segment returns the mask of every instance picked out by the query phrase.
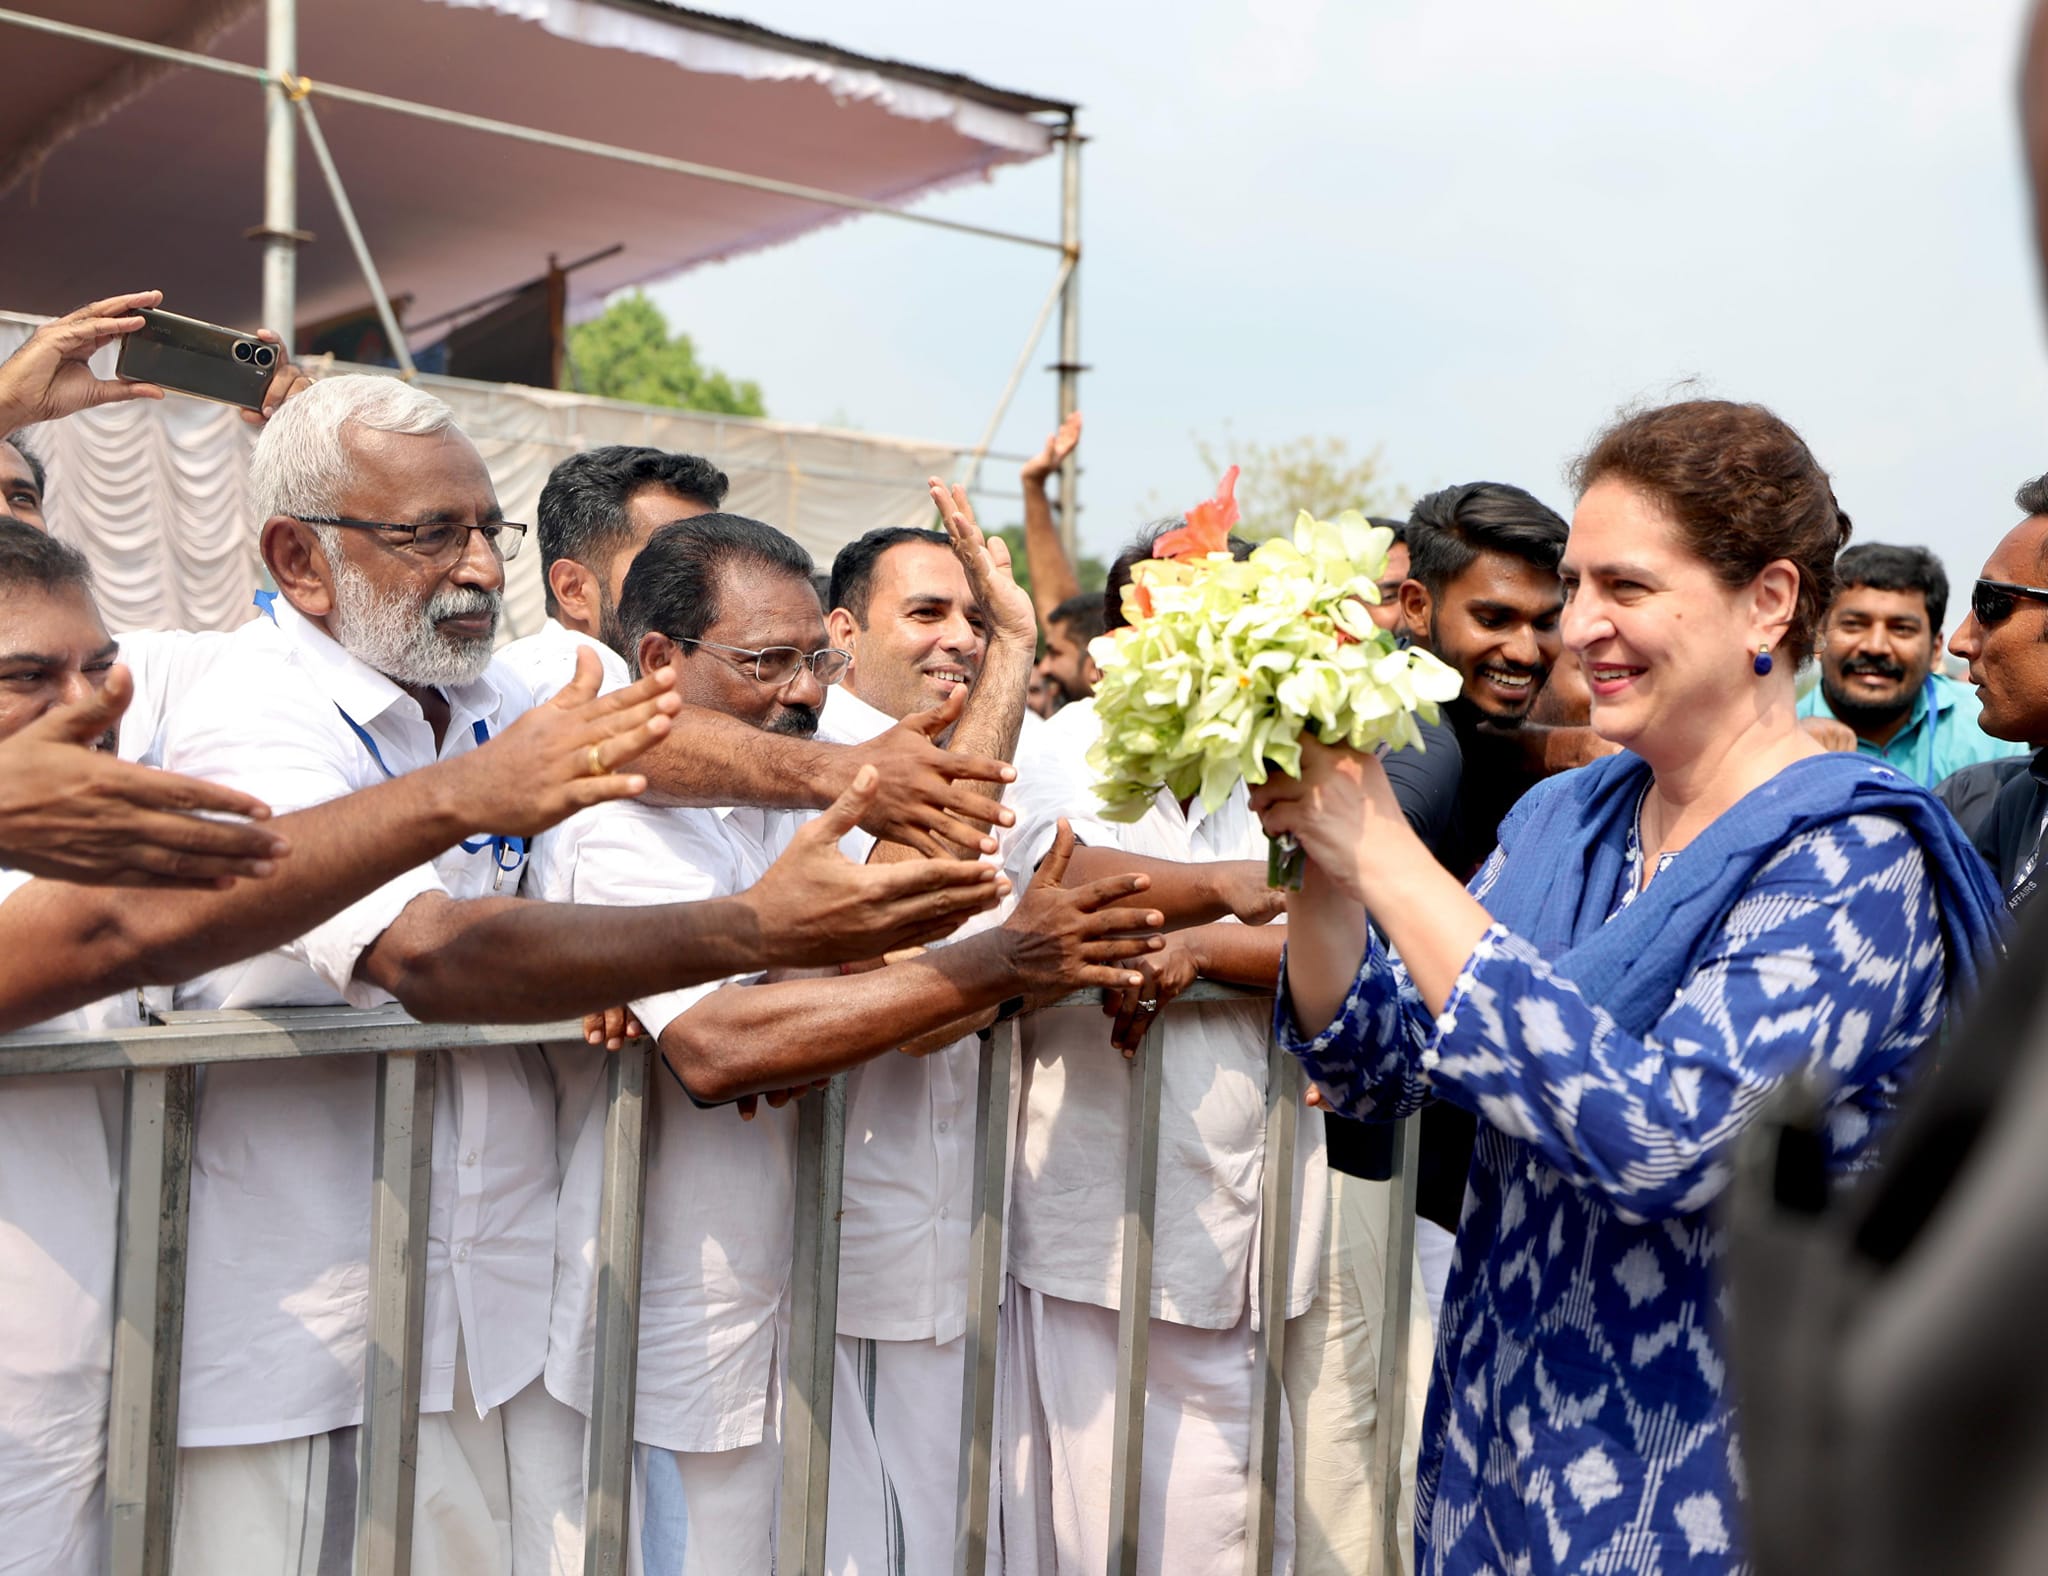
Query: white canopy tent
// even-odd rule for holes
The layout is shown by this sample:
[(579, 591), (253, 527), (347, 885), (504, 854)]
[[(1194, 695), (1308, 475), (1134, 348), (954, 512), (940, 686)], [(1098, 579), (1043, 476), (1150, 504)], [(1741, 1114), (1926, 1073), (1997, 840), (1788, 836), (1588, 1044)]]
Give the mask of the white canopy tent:
[[(1078, 142), (1072, 105), (783, 35), (656, 0), (24, 0), (35, 10), (0, 10), (0, 52), (11, 84), (0, 117), (0, 306), (49, 315), (104, 290), (159, 286), (174, 309), (219, 322), (287, 328), (401, 297), (416, 324), (524, 284), (556, 259), (619, 248), (568, 276), (570, 310), (590, 310), (614, 289), (791, 239), (854, 214), (871, 213), (1046, 249), (1057, 274), (997, 409), (1007, 406), (1055, 301), (1061, 309), (1060, 414), (1077, 403)], [(433, 380), (486, 450), (511, 514), (531, 510), (525, 474), (544, 448), (639, 440), (708, 452), (734, 476), (734, 507), (757, 508), (819, 551), (916, 509), (904, 483), (970, 448), (628, 408), (543, 391)], [(1058, 148), (1066, 155), (1060, 238), (1015, 235), (910, 211), (917, 198)], [(56, 527), (87, 542), (101, 535), (131, 565), (135, 526), (93, 513), (138, 473), (102, 466), (103, 426), (48, 433)], [(132, 622), (232, 623), (231, 532), (173, 543), (152, 606), (115, 598)], [(247, 441), (231, 416), (176, 400), (124, 417), (149, 436), (158, 481), (206, 470), (190, 446), (218, 428), (227, 451)], [(789, 483), (780, 499), (764, 491), (766, 451)], [(237, 486), (218, 478), (200, 508), (226, 507)], [(1062, 523), (1071, 540), (1075, 476), (1064, 476)]]

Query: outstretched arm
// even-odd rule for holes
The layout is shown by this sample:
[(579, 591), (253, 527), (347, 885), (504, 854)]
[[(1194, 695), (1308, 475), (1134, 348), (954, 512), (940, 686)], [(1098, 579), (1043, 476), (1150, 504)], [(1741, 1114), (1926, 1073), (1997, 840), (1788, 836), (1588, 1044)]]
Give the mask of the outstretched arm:
[(939, 860), (876, 868), (853, 865), (836, 846), (870, 808), (878, 784), (873, 768), (863, 768), (850, 790), (803, 829), (759, 882), (736, 897), (641, 907), (614, 907), (487, 898), (458, 901), (437, 890), (415, 897), (359, 956), (355, 977), (388, 992), (422, 1020), (540, 1023), (772, 966), (810, 966), (871, 957), (947, 935), (972, 914), (993, 906), (1008, 889), (992, 868), (976, 862)]
[[(1116, 905), (1146, 889), (1145, 877), (1123, 876), (1079, 887), (1061, 885), (1073, 837), (1063, 826), (1058, 842), (1015, 914), (1002, 927), (906, 961), (845, 977), (730, 987), (714, 992), (669, 1024), (660, 1037), (665, 1056), (696, 1098), (713, 1102), (792, 1086), (824, 1077), (991, 1009), (1010, 997), (1101, 986), (1118, 989), (1139, 979), (1126, 964), (1159, 947), (1157, 910)], [(927, 861), (893, 870), (912, 870), (954, 862)]]
[(641, 768), (650, 782), (649, 803), (705, 808), (742, 804), (769, 808), (822, 809), (846, 790), (864, 765), (877, 768), (878, 788), (861, 824), (871, 833), (933, 856), (950, 853), (949, 843), (993, 853), (997, 842), (985, 832), (991, 822), (1005, 826), (1013, 818), (994, 801), (1015, 773), (1005, 759), (942, 748), (931, 741), (961, 716), (957, 699), (907, 719), (860, 746), (845, 746), (772, 734), (730, 716), (700, 708), (686, 708), (668, 740), (642, 757)]
[[(113, 733), (133, 694), (129, 670), (117, 664), (98, 692), (54, 709), (0, 743), (0, 858), (13, 868), (50, 880), (112, 885), (221, 888), (240, 878), (268, 876), (290, 845), (260, 800), (235, 789), (130, 763), (97, 746)], [(236, 821), (205, 819), (208, 815), (250, 818)]]
[[(0, 908), (0, 1032), (33, 1023), (122, 989), (146, 983), (174, 983), (286, 942), (466, 837), (483, 832), (529, 836), (591, 804), (637, 793), (644, 780), (617, 770), (668, 727), (673, 677), (663, 672), (628, 690), (596, 699), (597, 663), (586, 654), (576, 683), (475, 751), (277, 819), (273, 828), (290, 842), (291, 853), (273, 878), (204, 891), (124, 892), (39, 880), (24, 886)], [(592, 750), (607, 772), (592, 774)]]

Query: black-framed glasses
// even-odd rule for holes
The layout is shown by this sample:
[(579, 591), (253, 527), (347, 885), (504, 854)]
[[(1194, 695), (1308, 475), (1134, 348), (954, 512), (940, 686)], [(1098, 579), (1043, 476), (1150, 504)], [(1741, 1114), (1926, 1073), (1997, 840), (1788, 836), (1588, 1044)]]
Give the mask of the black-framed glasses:
[(1988, 627), (2000, 624), (2012, 615), (2020, 598), (2048, 601), (2048, 588), (2034, 587), (2016, 583), (1979, 579), (1974, 584), (1971, 594), (1972, 612), (1980, 624)]
[(391, 547), (431, 562), (454, 562), (466, 553), (469, 534), (473, 531), (482, 533), (488, 545), (501, 562), (515, 559), (529, 527), (509, 521), (492, 521), (471, 525), (448, 522), (408, 524), (369, 521), (343, 517), (300, 517), (303, 523), (380, 532)]
[(820, 684), (829, 687), (842, 677), (852, 662), (852, 654), (842, 649), (829, 647), (806, 653), (795, 647), (779, 646), (756, 650), (734, 647), (691, 637), (669, 636), (679, 644), (694, 645), (751, 659), (754, 677), (762, 684), (778, 689), (791, 682), (802, 668), (808, 666)]

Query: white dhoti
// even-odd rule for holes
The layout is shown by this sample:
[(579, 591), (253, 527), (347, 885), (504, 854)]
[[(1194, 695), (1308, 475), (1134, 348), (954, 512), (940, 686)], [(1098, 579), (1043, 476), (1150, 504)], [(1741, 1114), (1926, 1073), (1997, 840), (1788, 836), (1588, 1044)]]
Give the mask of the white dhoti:
[[(1380, 1414), (1378, 1383), (1385, 1296), (1388, 1184), (1330, 1171), (1332, 1193), (1323, 1273), (1315, 1303), (1287, 1327), (1285, 1385), (1293, 1427), (1296, 1480), (1295, 1576), (1351, 1576), (1369, 1568), (1382, 1523), (1382, 1508), (1372, 1480)], [(1414, 1476), (1433, 1350), (1432, 1329), (1419, 1275), (1411, 1284), (1397, 1539), (1403, 1571), (1412, 1568)]]
[[(755, 1444), (721, 1452), (673, 1451), (643, 1444), (635, 1447), (627, 1547), (629, 1576), (771, 1576), (781, 1457), (780, 1440), (772, 1434)], [(551, 1465), (546, 1474), (550, 1521), (557, 1531), (546, 1576), (579, 1576), (583, 1573), (588, 1423), (578, 1411), (544, 1394), (551, 1421), (548, 1430)]]
[[(1095, 1576), (1108, 1562), (1118, 1316), (1113, 1310), (1055, 1298), (1012, 1284), (1004, 1309), (1002, 1356), (1004, 1547), (1007, 1576)], [(1259, 1395), (1249, 1314), (1230, 1330), (1204, 1330), (1155, 1319), (1150, 1322), (1138, 1561), (1141, 1576), (1243, 1576), (1247, 1527), (1249, 1454)], [(1274, 1576), (1288, 1576), (1293, 1567), (1293, 1433), (1289, 1417), (1281, 1418)]]
[[(310, 1437), (251, 1445), (181, 1449), (173, 1520), (173, 1576), (351, 1576), (354, 1557), (358, 1428), (349, 1427)], [(416, 1467), (412, 1568), (416, 1576), (476, 1576), (485, 1572), (518, 1576), (567, 1576), (553, 1554), (561, 1535), (547, 1482), (551, 1469), (551, 1401), (537, 1380), (505, 1404), (479, 1419), (468, 1385), (466, 1364), (458, 1360), (454, 1410), (420, 1416)]]
[[(843, 1335), (837, 1338), (827, 1533), (827, 1570), (834, 1576), (948, 1576), (953, 1569), (959, 1498), (959, 1439), (966, 1347), (964, 1336), (948, 1342), (872, 1340)], [(989, 1572), (1001, 1571), (996, 1502), (991, 1499)]]

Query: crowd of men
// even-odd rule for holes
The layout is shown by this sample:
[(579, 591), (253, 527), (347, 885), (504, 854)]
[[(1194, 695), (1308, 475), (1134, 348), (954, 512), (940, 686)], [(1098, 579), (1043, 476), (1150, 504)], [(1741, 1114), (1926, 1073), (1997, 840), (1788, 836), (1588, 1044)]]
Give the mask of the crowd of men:
[[(650, 1130), (637, 1408), (635, 1568), (724, 1576), (772, 1569), (795, 1190), (793, 1094), (849, 1073), (828, 1558), (838, 1573), (952, 1568), (979, 1031), (1026, 1012), (1002, 1328), (996, 1570), (1101, 1570), (1107, 1557), (1129, 1055), (1165, 1004), (1199, 977), (1271, 988), (1286, 932), (1243, 790), (1212, 814), (1164, 796), (1135, 824), (1104, 821), (1089, 786), (1094, 638), (1124, 622), (1120, 593), (1159, 525), (1117, 557), (1104, 592), (1083, 590), (1060, 547), (1044, 483), (1081, 439), (1072, 417), (1023, 470), (1030, 593), (956, 488), (932, 487), (941, 528), (873, 530), (821, 569), (783, 529), (724, 510), (728, 479), (704, 458), (622, 446), (571, 455), (549, 477), (532, 527), (504, 519), (486, 466), (439, 399), (391, 378), (278, 376), (253, 454), (254, 528), (273, 591), (233, 633), (107, 632), (83, 557), (46, 533), (43, 470), (21, 428), (155, 390), (95, 378), (85, 357), (134, 325), (153, 293), (101, 301), (39, 331), (0, 373), (0, 1028), (133, 1025), (145, 986), (179, 1009), (396, 1002), (421, 1019), (540, 1024), (589, 1014), (588, 1042), (449, 1053), (435, 1107), (414, 1569), (425, 1572), (580, 1570), (607, 1049), (644, 1032), (661, 1052)], [(1241, 1569), (1259, 1320), (1288, 1318), (1280, 1549), (1301, 1573), (1362, 1569), (1379, 1531), (1370, 1483), (1384, 1255), (1385, 1132), (1311, 1112), (1301, 1125), (1286, 1306), (1262, 1310), (1253, 1294), (1264, 1170), (1266, 1006), (1255, 1001), (1193, 1005), (1166, 1017), (1143, 1508), (1145, 1563), (1181, 1573)], [(192, 1168), (174, 1571), (325, 1572), (349, 1567), (366, 1316), (373, 1083), (367, 1057), (211, 1067), (201, 1087)], [(2041, 638), (2048, 485), (2030, 483), (1950, 645), (1971, 684), (1940, 671), (1949, 583), (1924, 549), (1862, 544), (1845, 552), (1805, 716), (1818, 739), (1882, 757), (1947, 799), (2019, 907), (2034, 893), (2048, 789), (2048, 647)], [(0, 1572), (99, 1569), (121, 1093), (114, 1074), (0, 1078)], [(1483, 481), (1430, 493), (1400, 522), (1375, 618), (1458, 669), (1463, 694), (1388, 771), (1410, 820), (1450, 871), (1470, 876), (1521, 792), (1604, 751), (1558, 631), (1566, 521), (1523, 488)], [(1441, 1105), (1425, 1113), (1418, 1241), (1430, 1314), (1443, 1290), (1474, 1137), (1473, 1119)], [(501, 645), (504, 563), (523, 548), (541, 556), (548, 620)], [(1037, 1011), (1083, 988), (1103, 1007)]]

